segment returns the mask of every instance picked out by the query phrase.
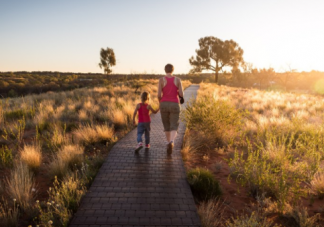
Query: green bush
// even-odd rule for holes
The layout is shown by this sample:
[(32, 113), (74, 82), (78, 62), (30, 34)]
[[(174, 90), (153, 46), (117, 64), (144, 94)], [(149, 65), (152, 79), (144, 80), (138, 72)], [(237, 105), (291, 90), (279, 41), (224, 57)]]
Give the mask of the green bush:
[(11, 111), (5, 112), (4, 115), (5, 119), (8, 120), (18, 120), (23, 118), (24, 116), (27, 120), (27, 118), (31, 118), (34, 117), (35, 113), (35, 107), (32, 106), (32, 107), (25, 109), (19, 109)]
[(17, 97), (18, 96), (17, 92), (13, 89), (11, 89), (8, 93), (8, 97)]
[(10, 149), (6, 146), (2, 146), (0, 149), (0, 166), (11, 166), (13, 163), (13, 159), (12, 150)]
[(23, 109), (19, 109), (17, 110), (16, 110), (8, 112), (5, 113), (5, 119), (8, 120), (12, 120), (21, 119), (24, 115), (24, 111)]
[(205, 169), (200, 168), (196, 168), (189, 171), (188, 171), (187, 175), (187, 179), (191, 187), (193, 193), (198, 199), (202, 200), (209, 199), (215, 197), (220, 196), (222, 193), (219, 182), (218, 182), (210, 171)]

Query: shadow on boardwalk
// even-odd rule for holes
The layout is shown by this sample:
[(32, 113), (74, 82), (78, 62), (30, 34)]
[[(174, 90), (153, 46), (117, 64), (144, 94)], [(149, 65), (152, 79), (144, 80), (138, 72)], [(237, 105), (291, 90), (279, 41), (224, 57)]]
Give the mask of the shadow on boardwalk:
[[(200, 226), (200, 222), (190, 188), (186, 180), (186, 175), (180, 151), (186, 126), (181, 122), (179, 128), (179, 133), (176, 139), (174, 150), (171, 156), (166, 154), (166, 142), (161, 119), (160, 113), (151, 116), (151, 148), (147, 151), (143, 149), (138, 153), (133, 152), (136, 145), (136, 128), (126, 136), (115, 144), (96, 177), (89, 191), (83, 199), (81, 205), (71, 221), (70, 227), (84, 227), (143, 226)], [(192, 85), (185, 90), (185, 100), (188, 101), (190, 97), (196, 97), (197, 90), (199, 89), (199, 85)]]

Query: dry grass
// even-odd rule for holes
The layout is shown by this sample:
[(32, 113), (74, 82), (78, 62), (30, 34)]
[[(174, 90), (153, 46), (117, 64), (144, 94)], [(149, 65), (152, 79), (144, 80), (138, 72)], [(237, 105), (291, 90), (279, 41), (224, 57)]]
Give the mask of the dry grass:
[(84, 159), (84, 155), (83, 157), (84, 151), (84, 147), (83, 147), (79, 145), (75, 145), (69, 144), (71, 145), (66, 145), (64, 146), (58, 151), (57, 156), (61, 161), (68, 164), (68, 166), (72, 167), (75, 165), (80, 166)]
[(195, 151), (195, 149), (192, 143), (192, 141), (193, 141), (191, 137), (187, 132), (184, 138), (183, 145), (183, 146), (181, 150), (182, 157), (184, 161), (187, 161), (192, 159), (194, 155)]
[(55, 176), (60, 179), (61, 179), (69, 172), (69, 168), (68, 164), (62, 161), (59, 157), (55, 156), (52, 161), (49, 165), (49, 172), (48, 170), (49, 175), (53, 180)]
[(204, 202), (199, 206), (198, 211), (199, 216), (201, 221), (202, 227), (217, 227), (221, 226), (224, 222), (224, 216), (223, 216), (225, 211), (224, 208), (224, 203), (219, 200), (215, 199), (211, 199), (206, 202)]
[(309, 216), (307, 208), (302, 206), (296, 206), (292, 208), (290, 212), (285, 215), (292, 218), (293, 218), (296, 224), (296, 226), (303, 227), (321, 227), (319, 226), (321, 225), (317, 224), (320, 219), (320, 214), (318, 213), (315, 215), (311, 217)]
[(310, 184), (311, 186), (311, 192), (316, 195), (320, 198), (323, 198), (324, 196), (324, 171), (318, 171), (314, 176), (314, 177)]
[(51, 128), (51, 132), (49, 141), (52, 148), (57, 149), (64, 145), (71, 143), (71, 139), (66, 135), (66, 125), (62, 127), (62, 126), (58, 124), (53, 124)]
[(27, 165), (21, 162), (20, 162), (16, 164), (14, 168), (11, 172), (9, 178), (7, 178), (7, 192), (11, 198), (16, 199), (17, 203), (23, 208), (26, 208), (32, 204), (34, 199), (35, 191), (34, 193), (35, 187), (35, 185), (32, 173), (30, 171)]
[(127, 123), (127, 117), (122, 110), (118, 109), (114, 109), (109, 112), (110, 114), (109, 120), (110, 118), (115, 125), (120, 127), (126, 125)]
[(109, 125), (93, 125), (95, 126), (88, 125), (84, 125), (86, 126), (81, 126), (77, 129), (74, 132), (75, 138), (79, 143), (86, 144), (92, 144), (96, 142), (100, 142), (105, 141), (105, 142), (109, 141), (109, 142), (114, 140), (114, 132), (113, 128), (108, 126)]
[[(231, 176), (244, 186), (248, 187), (250, 193), (255, 196), (263, 193), (272, 198), (272, 203), (266, 209), (268, 214), (280, 213), (281, 215), (288, 214), (295, 220), (298, 226), (316, 226), (317, 216), (309, 217), (307, 211), (299, 210), (291, 205), (302, 197), (309, 196), (304, 182), (310, 182), (310, 192), (321, 198), (324, 194), (324, 174), (320, 169), (324, 156), (324, 124), (324, 100), (320, 96), (261, 91), (252, 89), (241, 89), (209, 84), (201, 84), (196, 102), (194, 102), (190, 110), (188, 127), (193, 129), (196, 137), (192, 139), (198, 149), (206, 153), (202, 158), (207, 160), (209, 152), (217, 153), (222, 146), (231, 150), (236, 150), (233, 157), (228, 158), (228, 163), (232, 172)], [(222, 109), (221, 102), (245, 112), (236, 119), (244, 125), (238, 131), (230, 130), (230, 136), (224, 138), (224, 133), (209, 135), (213, 134), (213, 128), (221, 126), (224, 119), (231, 123), (236, 121), (230, 118), (229, 108), (220, 115), (214, 114)], [(229, 221), (226, 226), (270, 226), (266, 219), (257, 212), (250, 215), (238, 216)], [(217, 101), (217, 108), (209, 108), (213, 100)], [(220, 163), (214, 163), (215, 170), (222, 168)], [(214, 125), (210, 129), (204, 131), (209, 125)], [(222, 127), (228, 132), (229, 127)], [(237, 127), (237, 122), (232, 126)]]
[(25, 145), (23, 149), (21, 150), (20, 155), (21, 160), (25, 163), (26, 163), (29, 168), (30, 169), (34, 171), (38, 171), (37, 170), (40, 166), (42, 162), (42, 154), (40, 146), (37, 144), (33, 145)]
[(16, 206), (16, 203), (14, 202), (12, 207), (9, 205), (7, 201), (3, 198), (2, 199), (0, 202), (0, 226), (9, 227), (16, 227), (18, 226), (19, 218), (19, 210)]
[(49, 166), (49, 175), (54, 178), (56, 176), (60, 179), (61, 179), (72, 169), (76, 166), (76, 167), (80, 167), (82, 163), (84, 160), (84, 149), (82, 146), (69, 144), (62, 147), (54, 157), (52, 161)]
[[(34, 130), (37, 126), (37, 138), (42, 144), (44, 149), (48, 150), (55, 153), (49, 166), (49, 173), (52, 177), (57, 176), (62, 180), (74, 170), (75, 165), (80, 166), (85, 160), (82, 145), (87, 145), (102, 142), (106, 144), (115, 142), (117, 138), (115, 135), (114, 128), (119, 128), (126, 132), (133, 129), (133, 125), (129, 124), (136, 105), (140, 100), (140, 93), (144, 91), (151, 93), (151, 104), (156, 107), (158, 106), (157, 93), (157, 88), (158, 80), (143, 80), (143, 87), (137, 88), (136, 93), (132, 82), (121, 82), (112, 84), (108, 87), (86, 88), (76, 89), (71, 91), (59, 92), (50, 92), (38, 95), (29, 95), (22, 98), (18, 98), (8, 99), (4, 102), (0, 104), (0, 125), (9, 115), (11, 116), (6, 123), (6, 127), (12, 128), (13, 134), (17, 135), (18, 133), (14, 126), (14, 121), (20, 120), (20, 117), (25, 116), (27, 129)], [(5, 188), (12, 198), (16, 198), (22, 206), (32, 203), (33, 195), (32, 188), (35, 187), (31, 173), (27, 172), (28, 168), (20, 164), (15, 167), (7, 181), (8, 187)], [(37, 169), (41, 160), (41, 156), (37, 156), (38, 148), (26, 145), (21, 152), (21, 159), (32, 169)], [(67, 212), (61, 215), (64, 220), (68, 222)], [(93, 168), (87, 172), (88, 177), (95, 172)], [(183, 82), (185, 88), (190, 82)], [(29, 130), (27, 135), (31, 135)], [(17, 153), (17, 149), (12, 152)], [(48, 157), (43, 157), (44, 161)], [(75, 193), (80, 193), (77, 189)]]
[(4, 120), (4, 114), (2, 106), (2, 102), (0, 100), (0, 125), (1, 127)]

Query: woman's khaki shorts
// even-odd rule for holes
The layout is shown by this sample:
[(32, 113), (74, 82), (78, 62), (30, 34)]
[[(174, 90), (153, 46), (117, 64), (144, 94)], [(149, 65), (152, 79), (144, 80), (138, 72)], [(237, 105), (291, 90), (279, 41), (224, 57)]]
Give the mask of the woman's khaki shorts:
[(179, 123), (180, 105), (179, 103), (171, 102), (161, 102), (160, 104), (160, 108), (161, 116), (164, 128), (164, 131), (177, 131), (178, 129)]

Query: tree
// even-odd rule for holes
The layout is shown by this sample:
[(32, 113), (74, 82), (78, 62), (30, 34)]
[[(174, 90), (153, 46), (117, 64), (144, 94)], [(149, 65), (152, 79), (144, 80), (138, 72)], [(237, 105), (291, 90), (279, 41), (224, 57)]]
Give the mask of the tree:
[(104, 69), (104, 71), (106, 74), (110, 74), (112, 72), (111, 67), (115, 65), (116, 65), (116, 61), (115, 54), (113, 50), (113, 49), (107, 47), (106, 49), (102, 48), (101, 47), (100, 56), (100, 60), (99, 67)]
[(292, 69), (290, 65), (288, 65), (289, 70), (287, 70), (284, 72), (277, 75), (276, 79), (280, 81), (285, 90), (287, 90), (287, 88), (288, 84), (292, 82), (292, 81), (296, 82), (299, 78), (298, 77), (297, 71), (296, 69)]
[(219, 71), (223, 70), (223, 67), (230, 66), (228, 67), (237, 68), (244, 63), (243, 56), (243, 51), (235, 41), (231, 40), (227, 40), (223, 41), (215, 37), (209, 36), (211, 37), (206, 37), (199, 39), (199, 43), (200, 49), (196, 50), (197, 55), (195, 59), (193, 56), (189, 59), (189, 63), (193, 66), (193, 69), (189, 72), (194, 73), (201, 72), (204, 70), (211, 70), (215, 72), (215, 82), (218, 83), (218, 77)]
[(276, 74), (275, 70), (271, 67), (267, 69), (266, 68), (258, 69), (256, 68), (252, 69), (252, 74), (258, 82), (259, 89), (264, 88), (268, 86), (270, 81), (271, 81), (275, 78)]

